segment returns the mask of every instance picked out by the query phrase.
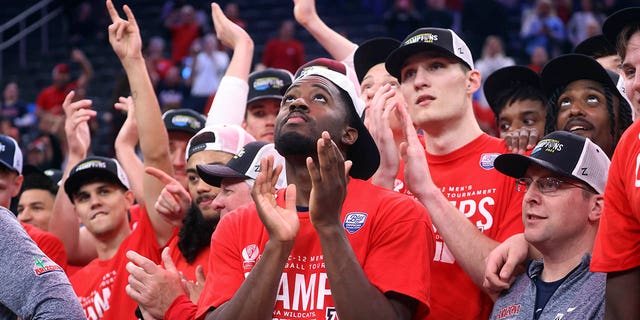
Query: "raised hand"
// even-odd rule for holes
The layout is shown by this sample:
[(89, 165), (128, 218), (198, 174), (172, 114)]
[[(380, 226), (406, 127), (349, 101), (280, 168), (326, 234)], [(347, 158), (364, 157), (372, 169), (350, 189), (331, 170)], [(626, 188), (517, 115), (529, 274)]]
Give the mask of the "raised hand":
[(213, 22), (216, 35), (219, 41), (225, 46), (229, 48), (236, 48), (237, 43), (244, 41), (248, 41), (252, 42), (252, 40), (246, 31), (226, 17), (220, 7), (216, 2), (211, 4)]
[(108, 27), (109, 41), (113, 49), (122, 62), (128, 59), (142, 59), (142, 43), (139, 28), (135, 18), (130, 8), (126, 4), (123, 7), (127, 20), (121, 18), (115, 8), (111, 0), (106, 0), (106, 6), (112, 22)]
[(315, 4), (315, 0), (294, 0), (294, 16), (297, 22), (303, 26), (307, 24), (315, 18), (319, 18), (316, 9)]
[(88, 123), (89, 120), (97, 115), (96, 111), (90, 109), (93, 101), (86, 99), (72, 102), (76, 93), (72, 91), (67, 94), (63, 103), (63, 107), (66, 117), (64, 127), (70, 154), (72, 154), (82, 158), (86, 157), (86, 155), (90, 146), (91, 138)]
[(129, 97), (119, 97), (119, 101), (114, 104), (114, 108), (127, 113), (127, 117), (120, 130), (116, 138), (116, 143), (122, 143), (128, 146), (135, 146), (137, 143), (139, 138), (136, 120), (135, 119), (135, 112), (134, 114), (135, 106), (132, 97), (128, 96)]
[(268, 232), (270, 241), (275, 241), (292, 244), (294, 241), (300, 226), (296, 208), (296, 187), (292, 184), (287, 186), (285, 194), (285, 208), (279, 207), (276, 202), (275, 195), (275, 187), (279, 175), (282, 170), (282, 166), (278, 166), (274, 169), (274, 159), (272, 155), (261, 159), (261, 169), (256, 179), (251, 193), (261, 220)]
[(399, 95), (396, 90), (390, 84), (386, 84), (377, 90), (367, 109), (365, 120), (365, 125), (372, 136), (380, 152), (380, 166), (372, 178), (372, 183), (388, 189), (393, 189), (396, 175), (399, 169), (399, 160), (398, 152), (391, 127), (390, 118), (399, 103), (404, 103), (404, 101), (399, 101), (397, 97)]
[(157, 212), (173, 225), (178, 227), (182, 225), (182, 221), (191, 205), (191, 198), (189, 192), (178, 181), (167, 174), (163, 171), (152, 167), (145, 168), (145, 172), (153, 176), (165, 184), (154, 206)]
[(404, 140), (400, 145), (400, 153), (405, 166), (404, 168), (405, 182), (408, 188), (416, 197), (421, 198), (421, 195), (428, 190), (428, 186), (433, 184), (425, 154), (425, 150), (418, 138), (417, 133), (414, 127), (410, 116), (404, 104), (399, 104), (396, 109), (396, 113), (401, 123), (404, 135)]
[(165, 248), (162, 253), (162, 257), (165, 267), (156, 264), (152, 261), (134, 251), (127, 251), (126, 256), (131, 261), (127, 263), (126, 268), (130, 274), (128, 278), (129, 283), (125, 289), (127, 294), (134, 300), (139, 303), (141, 308), (144, 308), (146, 312), (155, 318), (163, 319), (166, 312), (177, 297), (183, 294), (187, 294), (183, 279), (181, 275), (177, 270), (170, 257), (168, 248)]
[(316, 165), (311, 157), (306, 158), (307, 168), (311, 177), (312, 185), (309, 202), (310, 218), (312, 223), (316, 229), (329, 226), (341, 226), (340, 216), (343, 203), (347, 193), (348, 173), (351, 167), (351, 161), (345, 161), (342, 154), (334, 142), (332, 141), (329, 133), (324, 131), (321, 138), (317, 141), (318, 164)]

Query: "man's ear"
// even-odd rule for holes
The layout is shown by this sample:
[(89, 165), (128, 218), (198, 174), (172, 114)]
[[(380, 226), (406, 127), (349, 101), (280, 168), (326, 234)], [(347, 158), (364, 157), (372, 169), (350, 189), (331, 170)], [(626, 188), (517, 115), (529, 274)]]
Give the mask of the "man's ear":
[(602, 195), (595, 195), (597, 196), (593, 196), (590, 202), (592, 203), (591, 208), (589, 215), (589, 221), (597, 222), (600, 218), (602, 213), (602, 211), (604, 204), (604, 199)]
[(345, 129), (341, 139), (342, 144), (350, 146), (354, 144), (358, 138), (358, 130), (348, 125)]
[(12, 187), (13, 189), (11, 193), (12, 194), (12, 198), (17, 196), (19, 193), (21, 189), (22, 184), (24, 179), (24, 176), (20, 174), (14, 178)]
[(481, 76), (479, 71), (474, 69), (468, 72), (468, 80), (467, 78), (468, 84), (467, 89), (468, 93), (472, 94), (472, 95), (480, 88), (481, 84)]

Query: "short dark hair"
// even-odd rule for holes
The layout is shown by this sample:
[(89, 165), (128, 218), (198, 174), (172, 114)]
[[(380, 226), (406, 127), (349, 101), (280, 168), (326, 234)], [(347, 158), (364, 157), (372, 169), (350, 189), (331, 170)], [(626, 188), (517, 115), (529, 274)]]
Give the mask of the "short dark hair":
[(496, 124), (499, 120), (499, 113), (507, 106), (517, 102), (526, 100), (541, 101), (544, 110), (548, 112), (547, 100), (543, 92), (538, 88), (528, 85), (516, 85), (504, 89), (497, 98), (495, 107), (498, 112), (495, 114)]
[(616, 45), (616, 49), (622, 60), (624, 61), (626, 54), (627, 45), (629, 40), (635, 33), (640, 32), (640, 23), (633, 23), (625, 26), (617, 36)]
[(55, 183), (47, 176), (43, 174), (37, 173), (31, 173), (24, 176), (24, 180), (18, 197), (20, 197), (23, 192), (34, 189), (44, 190), (49, 192), (55, 197), (58, 191), (58, 187), (56, 183)]

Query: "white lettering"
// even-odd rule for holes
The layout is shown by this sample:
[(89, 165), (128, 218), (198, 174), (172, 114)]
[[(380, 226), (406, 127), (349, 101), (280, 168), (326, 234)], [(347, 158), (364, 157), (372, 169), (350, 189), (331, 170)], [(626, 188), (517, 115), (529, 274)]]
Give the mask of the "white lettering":
[[(309, 281), (309, 287), (307, 288), (304, 274), (295, 274), (295, 283), (293, 301), (293, 310), (299, 310), (300, 297), (302, 297), (303, 305), (301, 310), (306, 310), (313, 309), (313, 301), (311, 298), (314, 290), (316, 281), (316, 274), (311, 274)], [(311, 299), (311, 301), (311, 305), (308, 304)]]
[(486, 219), (486, 223), (482, 223), (480, 220), (476, 221), (476, 225), (482, 232), (482, 230), (486, 230), (491, 228), (493, 224), (493, 218), (491, 214), (487, 209), (486, 207), (489, 206), (494, 206), (495, 202), (493, 198), (489, 197), (485, 197), (480, 201), (479, 206), (479, 211), (482, 216)]
[(283, 305), (283, 309), (290, 309), (289, 290), (287, 275), (287, 274), (283, 273), (281, 277), (280, 283), (277, 296), (276, 297), (276, 304), (277, 302), (278, 301), (282, 301)]
[(327, 288), (327, 277), (326, 273), (320, 273), (319, 281), (318, 286), (318, 291), (317, 298), (316, 309), (324, 309), (324, 305), (325, 297), (327, 296), (331, 296), (331, 290)]

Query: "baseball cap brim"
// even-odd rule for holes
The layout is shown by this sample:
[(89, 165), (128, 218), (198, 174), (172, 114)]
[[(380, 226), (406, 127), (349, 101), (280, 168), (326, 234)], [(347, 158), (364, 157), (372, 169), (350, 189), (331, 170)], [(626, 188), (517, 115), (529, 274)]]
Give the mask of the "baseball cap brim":
[[(247, 104), (255, 101), (267, 99), (275, 99), (281, 101), (283, 97), (283, 95), (265, 95), (263, 96), (257, 96), (251, 99), (247, 100)], [(284, 93), (286, 90), (286, 88), (283, 88), (281, 92)]]
[(229, 178), (246, 179), (250, 179), (250, 177), (238, 172), (231, 168), (225, 165), (215, 164), (203, 165), (201, 164), (196, 166), (198, 174), (207, 184), (217, 187), (220, 187), (222, 179)]
[(508, 176), (515, 178), (522, 178), (525, 174), (530, 165), (534, 163), (544, 168), (568, 177), (572, 177), (570, 173), (565, 173), (562, 169), (547, 161), (531, 157), (518, 154), (502, 154), (497, 157), (494, 162), (494, 167), (500, 172)]
[(434, 44), (419, 42), (413, 44), (402, 46), (391, 52), (387, 58), (385, 65), (386, 68), (389, 73), (400, 81), (401, 81), (401, 71), (407, 61), (411, 56), (428, 51), (437, 51), (462, 63), (470, 68), (469, 64), (446, 49)]
[(580, 54), (567, 54), (558, 57), (550, 61), (543, 69), (541, 73), (542, 85), (546, 96), (551, 97), (555, 90), (559, 88), (567, 85), (574, 81), (581, 80), (592, 80), (618, 92), (616, 85), (607, 72), (596, 60), (588, 56)]
[(501, 92), (515, 86), (530, 86), (542, 91), (542, 87), (540, 77), (536, 72), (529, 68), (524, 66), (510, 66), (499, 69), (488, 76), (483, 87), (484, 93), (490, 107), (497, 116), (501, 111), (503, 106), (498, 106), (497, 100), (501, 97)]
[(615, 47), (604, 35), (600, 34), (595, 36), (590, 37), (581, 42), (574, 48), (573, 52), (577, 54), (581, 54), (596, 58), (599, 58), (605, 56), (616, 55), (617, 53)]
[(115, 183), (124, 188), (128, 190), (129, 188), (121, 182), (117, 175), (108, 170), (99, 168), (90, 168), (74, 173), (67, 178), (64, 184), (64, 189), (66, 193), (73, 203), (73, 195), (88, 181), (90, 181), (96, 177), (100, 177), (101, 180), (110, 181)]
[(361, 83), (367, 73), (372, 67), (385, 62), (390, 53), (392, 52), (400, 46), (400, 41), (392, 38), (382, 37), (378, 38), (373, 38), (362, 43), (356, 50), (353, 57), (354, 67), (358, 79)]
[(617, 37), (625, 26), (630, 24), (634, 24), (640, 23), (640, 7), (634, 7), (630, 8), (626, 8), (618, 11), (608, 17), (604, 22), (602, 28), (603, 33), (609, 42), (615, 46), (617, 42)]

